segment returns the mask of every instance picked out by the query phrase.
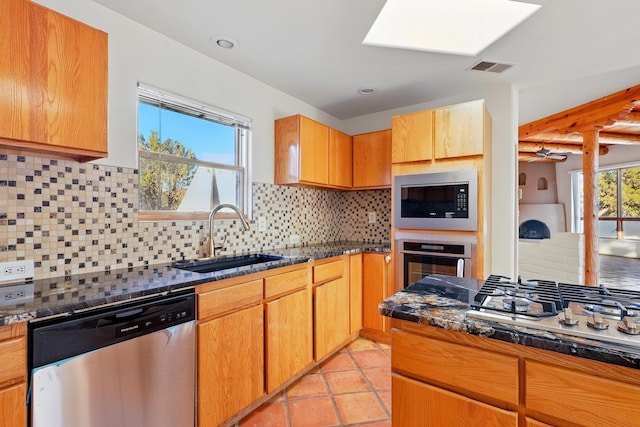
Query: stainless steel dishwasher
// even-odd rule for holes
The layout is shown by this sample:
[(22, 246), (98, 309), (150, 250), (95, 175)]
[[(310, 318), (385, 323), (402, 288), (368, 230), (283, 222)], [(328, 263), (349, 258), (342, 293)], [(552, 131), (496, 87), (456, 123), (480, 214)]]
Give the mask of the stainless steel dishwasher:
[(187, 427), (195, 425), (195, 296), (191, 289), (188, 293), (171, 296), (160, 296), (101, 309), (31, 323), (29, 331), (30, 353), (30, 424), (34, 427), (160, 427)]

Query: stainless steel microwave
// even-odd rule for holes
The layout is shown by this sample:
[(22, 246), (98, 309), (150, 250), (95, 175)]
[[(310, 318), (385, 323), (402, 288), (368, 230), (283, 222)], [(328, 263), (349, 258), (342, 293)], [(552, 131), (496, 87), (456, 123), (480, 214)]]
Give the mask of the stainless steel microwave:
[(457, 171), (395, 176), (394, 182), (394, 227), (404, 229), (450, 230), (477, 231), (478, 175), (477, 170), (470, 169)]

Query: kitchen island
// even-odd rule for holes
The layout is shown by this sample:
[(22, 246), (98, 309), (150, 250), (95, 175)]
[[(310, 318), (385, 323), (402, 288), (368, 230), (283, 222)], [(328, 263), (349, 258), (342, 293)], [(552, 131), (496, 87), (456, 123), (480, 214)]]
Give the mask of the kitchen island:
[(426, 278), (388, 298), (379, 305), (380, 313), (392, 318), (392, 389), (393, 399), (392, 418), (395, 425), (500, 425), (523, 426), (560, 425), (637, 425), (640, 418), (640, 348), (619, 346), (593, 340), (470, 318), (466, 316), (480, 283), (473, 280), (434, 275)]

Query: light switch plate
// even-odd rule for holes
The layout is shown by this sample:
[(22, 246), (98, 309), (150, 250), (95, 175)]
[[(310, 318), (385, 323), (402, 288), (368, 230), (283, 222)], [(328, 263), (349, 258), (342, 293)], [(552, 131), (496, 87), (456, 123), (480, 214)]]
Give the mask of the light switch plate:
[(259, 232), (263, 232), (266, 231), (267, 226), (266, 219), (265, 217), (259, 217), (258, 220), (258, 230)]
[(377, 222), (377, 216), (375, 211), (373, 212), (369, 212), (368, 215), (368, 221), (371, 225), (372, 224)]
[(295, 234), (291, 234), (293, 235), (290, 235), (290, 244), (298, 244), (300, 243), (300, 239), (299, 235)]

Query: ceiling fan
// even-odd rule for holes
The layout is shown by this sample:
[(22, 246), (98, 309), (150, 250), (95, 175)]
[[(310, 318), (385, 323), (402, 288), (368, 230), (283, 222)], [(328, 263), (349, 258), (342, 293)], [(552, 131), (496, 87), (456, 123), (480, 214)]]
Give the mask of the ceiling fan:
[(545, 159), (563, 161), (565, 161), (568, 153), (552, 153), (552, 151), (544, 147), (544, 142), (542, 142), (540, 150), (536, 151), (535, 154), (536, 156), (530, 159), (529, 162)]

